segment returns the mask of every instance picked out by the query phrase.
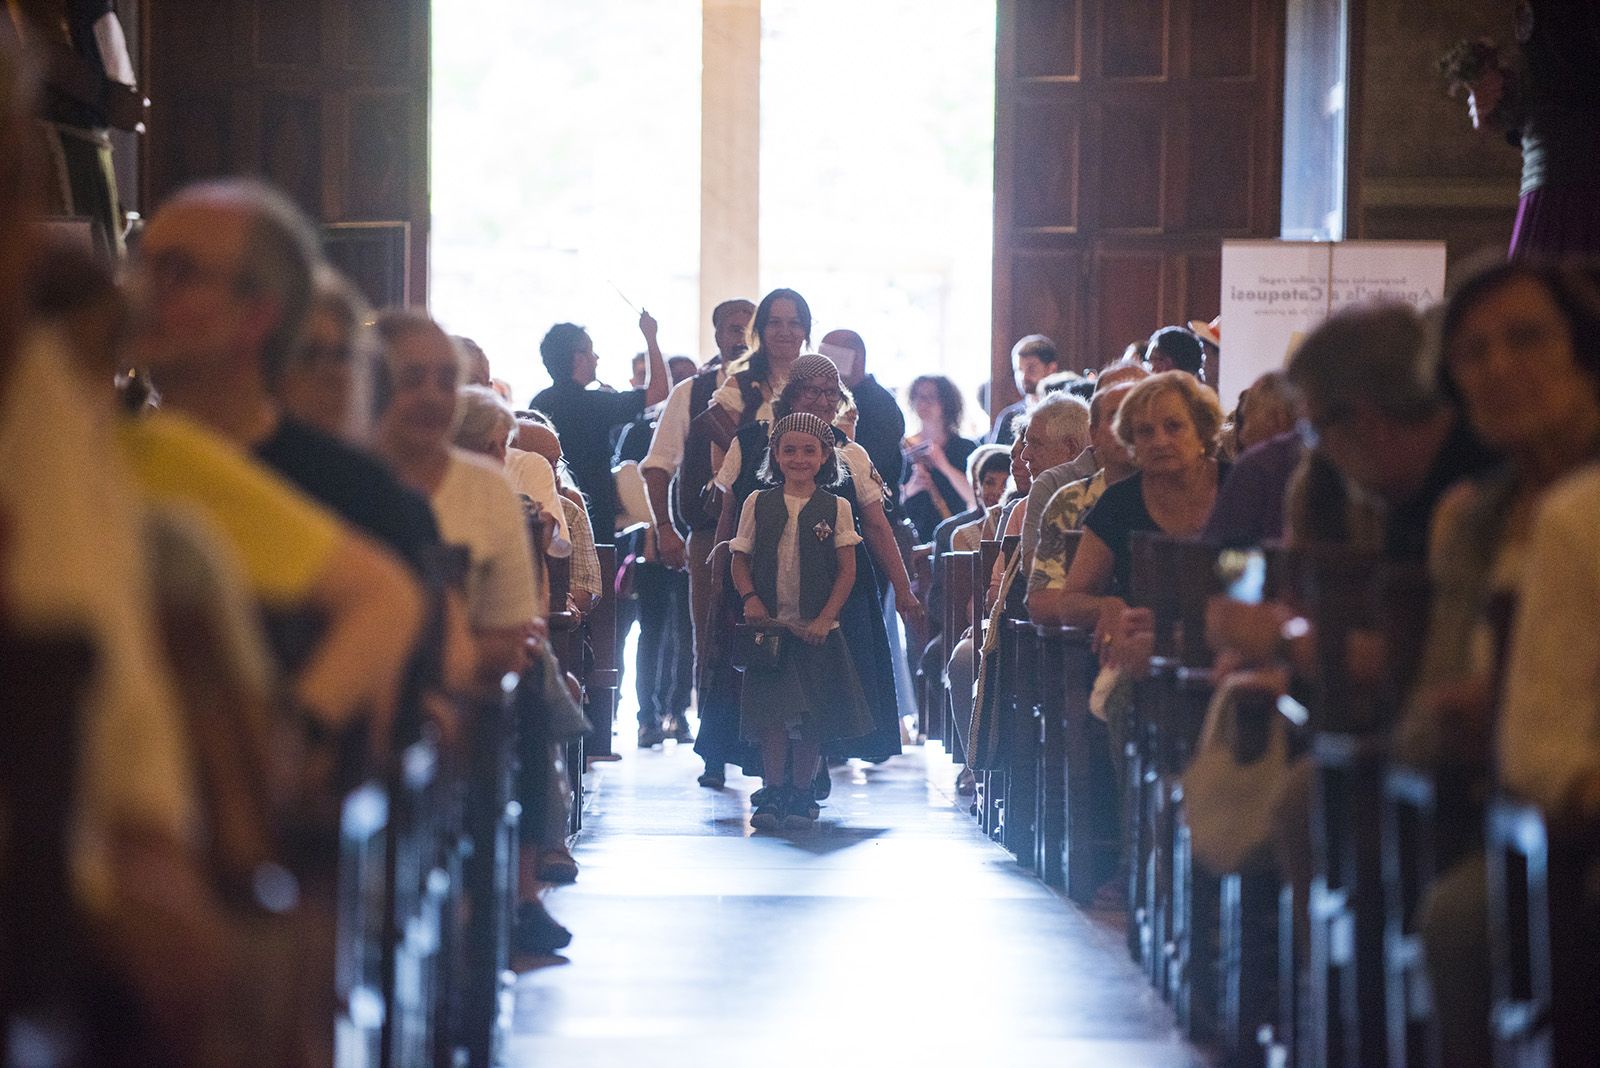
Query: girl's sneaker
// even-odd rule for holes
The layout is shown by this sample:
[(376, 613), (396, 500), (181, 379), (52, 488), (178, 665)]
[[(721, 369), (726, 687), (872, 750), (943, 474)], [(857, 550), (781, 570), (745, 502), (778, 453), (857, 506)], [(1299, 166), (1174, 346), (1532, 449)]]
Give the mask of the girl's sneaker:
[(811, 792), (809, 787), (790, 787), (787, 793), (783, 822), (786, 830), (801, 830), (811, 827), (820, 817), (820, 806), (810, 797)]
[(750, 822), (754, 829), (764, 831), (775, 831), (783, 825), (785, 817), (785, 807), (782, 803), (781, 790), (769, 789), (753, 811)]

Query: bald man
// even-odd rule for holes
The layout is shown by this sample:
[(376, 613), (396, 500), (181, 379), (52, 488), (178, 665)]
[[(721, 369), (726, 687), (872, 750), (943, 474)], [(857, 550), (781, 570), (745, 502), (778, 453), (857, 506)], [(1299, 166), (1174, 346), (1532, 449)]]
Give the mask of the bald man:
[(835, 329), (826, 334), (819, 345), (819, 352), (830, 357), (839, 368), (841, 379), (851, 392), (859, 413), (854, 437), (864, 449), (883, 478), (891, 496), (885, 508), (893, 522), (898, 504), (902, 462), (901, 443), (905, 434), (904, 413), (892, 394), (866, 372), (866, 347), (860, 335), (853, 330)]

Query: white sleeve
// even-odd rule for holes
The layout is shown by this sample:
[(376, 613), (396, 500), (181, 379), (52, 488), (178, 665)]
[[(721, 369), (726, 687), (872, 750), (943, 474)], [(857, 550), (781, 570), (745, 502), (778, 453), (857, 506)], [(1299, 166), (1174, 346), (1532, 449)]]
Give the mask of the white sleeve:
[(689, 409), (694, 379), (690, 378), (674, 387), (669, 395), (656, 426), (647, 455), (640, 464), (641, 470), (654, 469), (674, 473), (681, 467), (690, 420)]
[(529, 623), (543, 614), (539, 607), (531, 552), (522, 508), (508, 486), (491, 476), (484, 479), (485, 491), (480, 494), (479, 521), (485, 525), (491, 550), (477, 603), (472, 606), (472, 625), (483, 628), (503, 628)]
[(517, 492), (523, 494), (540, 506), (544, 514), (554, 518), (556, 527), (547, 555), (556, 558), (567, 558), (572, 552), (570, 533), (553, 471), (548, 462), (540, 455), (512, 449), (508, 451), (505, 471), (509, 482)]
[(841, 447), (840, 451), (844, 454), (851, 474), (851, 480), (858, 501), (882, 500), (885, 494), (885, 483), (863, 447), (853, 440)]
[(736, 534), (729, 544), (731, 550), (748, 554), (753, 552), (753, 543), (755, 528), (756, 501), (760, 492), (753, 492), (746, 497), (742, 507)]
[(1536, 521), (1509, 654), (1505, 708), (1500, 720), (1499, 756), (1502, 781), (1514, 791), (1551, 809), (1565, 802), (1578, 779), (1600, 769), (1600, 560), (1593, 519), (1599, 481), (1591, 475), (1576, 493), (1555, 490)]
[(851, 547), (862, 542), (862, 538), (856, 531), (854, 521), (853, 512), (849, 503), (841, 497), (837, 502), (838, 506), (835, 525), (835, 545), (839, 548)]
[(742, 445), (736, 437), (730, 444), (713, 483), (725, 492), (730, 492), (738, 478), (742, 468)]

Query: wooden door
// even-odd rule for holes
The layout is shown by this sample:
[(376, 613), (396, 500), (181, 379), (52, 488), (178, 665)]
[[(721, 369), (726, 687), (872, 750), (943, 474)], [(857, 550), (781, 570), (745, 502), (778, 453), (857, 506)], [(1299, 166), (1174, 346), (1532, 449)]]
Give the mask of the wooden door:
[(144, 84), (153, 104), (141, 174), (146, 211), (187, 181), (225, 174), (257, 175), (283, 188), (324, 226), (330, 257), (357, 281), (377, 305), (425, 302), (427, 282), (428, 178), (429, 2), (420, 0), (143, 0)]
[(1216, 316), (1220, 301), (1220, 241), (1227, 237), (1277, 237), (1279, 216), (1284, 0), (1000, 0), (998, 25), (993, 370), (992, 406), (996, 411), (1016, 398), (1008, 354), (1016, 338), (1032, 332), (1046, 333), (1056, 341), (1066, 368), (1099, 367), (1161, 325)]

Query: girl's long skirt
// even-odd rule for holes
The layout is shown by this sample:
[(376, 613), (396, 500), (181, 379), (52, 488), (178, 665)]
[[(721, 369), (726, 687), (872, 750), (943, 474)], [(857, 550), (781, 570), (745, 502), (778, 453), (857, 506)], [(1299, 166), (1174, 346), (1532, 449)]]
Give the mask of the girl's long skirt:
[(826, 752), (829, 757), (856, 757), (878, 763), (901, 753), (901, 730), (895, 678), (877, 572), (865, 543), (857, 545), (856, 582), (839, 616), (839, 632), (849, 650), (871, 718), (871, 729), (858, 738), (828, 746)]
[(860, 737), (874, 726), (851, 657), (840, 629), (835, 629), (821, 645), (814, 646), (787, 634), (779, 665), (774, 670), (752, 666), (745, 671), (741, 702), (740, 735), (756, 743), (777, 727), (790, 736), (823, 746)]

